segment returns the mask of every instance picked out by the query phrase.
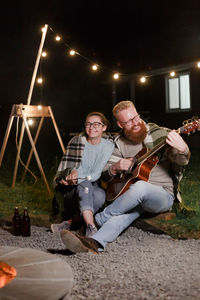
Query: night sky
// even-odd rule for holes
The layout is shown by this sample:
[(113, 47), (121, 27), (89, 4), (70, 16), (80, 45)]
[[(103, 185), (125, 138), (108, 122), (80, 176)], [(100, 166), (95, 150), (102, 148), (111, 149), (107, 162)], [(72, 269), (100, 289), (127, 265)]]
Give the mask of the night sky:
[[(53, 40), (54, 35), (52, 31), (48, 30), (44, 48), (48, 53), (48, 59), (42, 62), (38, 71), (46, 78), (43, 87), (35, 86), (31, 104), (36, 104), (40, 103), (51, 106), (62, 134), (68, 132), (80, 130), (85, 116), (89, 111), (100, 110), (110, 118), (112, 106), (111, 95), (111, 87), (108, 83), (111, 77), (111, 72), (115, 70), (124, 73), (134, 73), (194, 61), (200, 58), (200, 4), (199, 0), (181, 1), (119, 1), (78, 1), (66, 1), (17, 1), (13, 4), (8, 3), (1, 7), (1, 89), (0, 116), (2, 120), (3, 132), (7, 123), (12, 105), (22, 103), (26, 104), (29, 87), (41, 37), (40, 28), (47, 23), (55, 32), (61, 35), (65, 43), (56, 44)], [(68, 49), (66, 43), (74, 48), (88, 59), (98, 63), (102, 66), (101, 70), (98, 74), (94, 74), (89, 70), (90, 65), (88, 61), (79, 57), (69, 57), (66, 53)], [(124, 93), (124, 99), (129, 94)]]

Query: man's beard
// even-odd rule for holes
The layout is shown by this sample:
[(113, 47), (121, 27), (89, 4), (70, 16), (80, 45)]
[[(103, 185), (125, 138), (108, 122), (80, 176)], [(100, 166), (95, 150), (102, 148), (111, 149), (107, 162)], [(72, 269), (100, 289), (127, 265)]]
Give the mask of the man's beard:
[(143, 142), (147, 134), (147, 129), (143, 121), (141, 119), (141, 123), (139, 123), (140, 129), (139, 131), (135, 132), (133, 132), (132, 128), (134, 128), (134, 124), (128, 131), (128, 129), (124, 129), (125, 134), (127, 138), (135, 144), (139, 144), (139, 143)]

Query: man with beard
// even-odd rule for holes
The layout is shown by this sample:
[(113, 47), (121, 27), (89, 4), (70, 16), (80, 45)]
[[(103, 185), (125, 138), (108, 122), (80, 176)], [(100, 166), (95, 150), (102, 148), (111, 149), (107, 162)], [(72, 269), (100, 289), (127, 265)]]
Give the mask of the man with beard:
[(112, 203), (95, 216), (95, 222), (100, 229), (90, 238), (85, 237), (63, 230), (60, 235), (63, 242), (67, 248), (73, 252), (89, 252), (97, 253), (105, 248), (106, 244), (116, 239), (123, 230), (124, 230), (145, 211), (151, 213), (160, 213), (170, 210), (178, 193), (176, 189), (178, 180), (182, 177), (183, 166), (189, 163), (190, 153), (188, 146), (179, 134), (175, 130), (171, 130), (164, 128), (152, 123), (145, 123), (140, 117), (134, 105), (131, 101), (120, 101), (113, 109), (113, 114), (117, 120), (117, 124), (122, 130), (115, 138), (115, 149), (101, 176), (108, 185), (112, 185), (114, 178), (119, 178), (118, 182), (120, 185), (120, 179), (126, 174), (131, 173), (133, 166), (140, 151), (145, 148), (149, 151), (154, 148), (163, 141), (166, 146), (161, 148), (157, 153), (156, 162), (145, 178), (136, 177), (130, 184), (125, 192), (119, 193)]

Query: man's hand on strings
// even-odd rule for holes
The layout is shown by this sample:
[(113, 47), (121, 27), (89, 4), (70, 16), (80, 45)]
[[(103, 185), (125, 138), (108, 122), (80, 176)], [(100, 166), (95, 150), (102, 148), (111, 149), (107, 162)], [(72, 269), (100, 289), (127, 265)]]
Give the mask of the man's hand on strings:
[(133, 162), (133, 158), (128, 158), (124, 159), (125, 158), (121, 159), (117, 162), (113, 164), (110, 168), (111, 173), (114, 175), (115, 175), (119, 172), (124, 171), (128, 171)]
[(167, 144), (168, 144), (172, 147), (179, 151), (181, 153), (187, 154), (189, 150), (188, 146), (187, 145), (183, 139), (180, 135), (180, 134), (175, 131), (177, 130), (172, 130), (168, 135), (166, 139)]

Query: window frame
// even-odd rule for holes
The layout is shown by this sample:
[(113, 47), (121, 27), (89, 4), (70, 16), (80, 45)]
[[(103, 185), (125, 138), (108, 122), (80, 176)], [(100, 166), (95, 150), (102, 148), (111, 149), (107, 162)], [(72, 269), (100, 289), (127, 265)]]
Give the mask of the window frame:
[[(190, 73), (189, 71), (187, 72), (182, 72), (173, 77), (167, 76), (166, 75), (165, 80), (166, 98), (166, 111), (167, 113), (180, 112), (185, 112), (190, 111), (192, 110), (191, 103), (191, 86)], [(180, 83), (180, 77), (186, 75), (190, 76), (189, 77), (189, 92), (190, 100), (189, 98), (190, 106), (189, 108), (181, 108), (181, 100)], [(177, 108), (170, 108), (169, 89), (169, 80), (172, 79), (176, 79), (176, 78), (178, 79), (178, 83), (179, 101), (179, 107)]]

